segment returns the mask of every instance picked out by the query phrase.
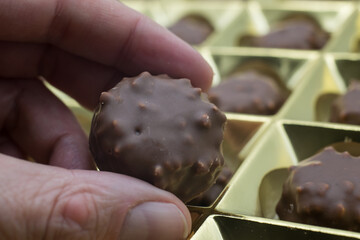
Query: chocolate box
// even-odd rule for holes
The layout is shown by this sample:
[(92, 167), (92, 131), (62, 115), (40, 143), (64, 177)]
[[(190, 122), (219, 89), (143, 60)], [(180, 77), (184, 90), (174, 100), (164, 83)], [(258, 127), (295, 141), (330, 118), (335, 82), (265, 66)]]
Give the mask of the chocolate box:
[[(360, 233), (279, 220), (276, 215), (275, 206), (280, 197), (282, 185), (288, 173), (287, 168), (314, 154), (325, 146), (340, 142), (360, 142), (360, 126), (334, 123), (329, 123), (330, 109), (333, 100), (339, 95), (345, 93), (351, 79), (360, 77), (360, 1), (313, 1), (279, 0), (237, 1), (211, 0), (139, 1), (133, 0), (122, 2), (150, 17), (166, 28), (186, 14), (199, 14), (207, 18), (213, 25), (215, 30), (205, 42), (195, 47), (211, 65), (214, 71), (213, 86), (217, 85), (241, 64), (252, 60), (265, 62), (277, 71), (290, 93), (286, 101), (276, 114), (267, 116), (231, 113), (226, 113), (228, 120), (225, 129), (225, 135), (222, 147), (226, 162), (234, 172), (233, 176), (214, 202), (207, 206), (189, 205), (193, 220), (193, 230), (188, 239), (225, 239), (340, 239), (360, 239)], [(247, 47), (236, 45), (236, 39), (243, 34), (265, 35), (278, 20), (291, 13), (303, 13), (311, 15), (331, 37), (321, 50), (305, 50)], [(90, 126), (92, 113), (85, 110), (67, 96), (54, 90), (59, 97), (71, 108), (87, 132)]]

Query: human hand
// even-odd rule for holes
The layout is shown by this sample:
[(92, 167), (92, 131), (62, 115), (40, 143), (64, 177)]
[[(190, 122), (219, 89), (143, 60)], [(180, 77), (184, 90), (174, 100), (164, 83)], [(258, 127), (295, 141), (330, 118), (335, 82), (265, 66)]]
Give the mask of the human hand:
[[(43, 76), (53, 85), (67, 93), (84, 106), (93, 109), (97, 103), (100, 92), (107, 90), (114, 85), (122, 76), (135, 75), (145, 70), (155, 74), (166, 73), (173, 77), (186, 77), (192, 80), (193, 85), (207, 89), (210, 85), (212, 74), (211, 69), (195, 51), (161, 27), (116, 1), (110, 0), (97, 1), (89, 0), (77, 1), (57, 0), (2, 0), (0, 6), (0, 109), (0, 163), (0, 239), (9, 239), (181, 239), (189, 232), (191, 225), (190, 215), (185, 205), (173, 195), (134, 178), (117, 174), (76, 169), (91, 169), (87, 138), (69, 110), (44, 87), (38, 76)], [(30, 157), (40, 164), (21, 160)]]

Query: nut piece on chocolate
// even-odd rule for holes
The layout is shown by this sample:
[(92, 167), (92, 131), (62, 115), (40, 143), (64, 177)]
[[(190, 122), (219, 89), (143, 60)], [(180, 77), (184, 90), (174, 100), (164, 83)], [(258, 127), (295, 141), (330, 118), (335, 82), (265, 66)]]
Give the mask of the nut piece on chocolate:
[(259, 37), (248, 35), (242, 37), (239, 41), (239, 45), (247, 46), (269, 48), (299, 49), (306, 50), (316, 50), (321, 49), (325, 45), (329, 38), (329, 33), (325, 32), (317, 22), (312, 17), (305, 15), (298, 14), (296, 15), (292, 15), (284, 19), (280, 22), (267, 34), (263, 36)]
[(197, 45), (205, 41), (214, 30), (213, 26), (211, 24), (205, 17), (199, 15), (191, 14), (193, 15), (189, 15), (185, 16), (178, 21), (173, 25), (167, 28), (169, 29), (169, 30), (182, 39), (188, 43), (192, 45)]
[(360, 231), (360, 158), (351, 156), (348, 152), (340, 153), (335, 151), (333, 147), (327, 147), (321, 152), (303, 161), (297, 166), (290, 167), (290, 171), (289, 176), (283, 186), (283, 192), (280, 200), (276, 208), (276, 212), (282, 220), (336, 228), (354, 231)]
[(269, 76), (253, 70), (246, 70), (248, 71), (236, 73), (225, 79), (218, 85), (209, 90), (209, 100), (216, 105), (223, 111), (228, 112), (262, 115), (270, 115), (275, 114), (285, 101), (288, 94), (277, 82), (275, 79)]
[(225, 115), (214, 105), (201, 98), (201, 89), (191, 87), (189, 79), (171, 79), (166, 75), (153, 76), (146, 72), (134, 78), (124, 78), (114, 88), (101, 94), (100, 103), (93, 117), (89, 140), (92, 154), (100, 170), (109, 171), (129, 175), (146, 181), (158, 187), (173, 193), (185, 202), (191, 200), (209, 188), (214, 182), (221, 170), (224, 162), (220, 149), (223, 136), (223, 126), (226, 120)]
[(344, 123), (356, 125), (360, 125), (360, 81), (356, 80), (352, 80), (350, 84), (347, 92), (343, 95), (338, 97), (333, 103), (331, 107), (331, 113), (330, 120), (331, 122)]

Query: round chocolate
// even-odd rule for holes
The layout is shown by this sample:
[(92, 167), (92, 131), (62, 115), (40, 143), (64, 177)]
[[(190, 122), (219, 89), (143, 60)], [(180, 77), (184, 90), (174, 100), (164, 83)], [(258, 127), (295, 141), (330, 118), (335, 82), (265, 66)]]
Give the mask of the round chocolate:
[(210, 22), (204, 17), (200, 15), (197, 15), (193, 14), (191, 15), (187, 15), (182, 18), (173, 25), (168, 28), (169, 30), (182, 39), (188, 43), (192, 45), (197, 45), (201, 43), (207, 39), (210, 34), (214, 31), (214, 29)]
[(356, 231), (360, 231), (360, 158), (351, 156), (348, 152), (342, 153), (335, 151), (333, 147), (328, 147), (319, 153), (301, 162), (296, 166), (291, 167), (289, 176), (283, 186), (283, 192), (280, 200), (276, 208), (276, 211), (280, 219), (289, 221)]
[(229, 112), (252, 114), (261, 115), (270, 115), (275, 114), (285, 101), (287, 94), (272, 77), (264, 75), (255, 71), (250, 70), (245, 72), (236, 73), (224, 80), (218, 85), (209, 90), (209, 100), (221, 109), (222, 111)]
[(194, 198), (211, 186), (220, 172), (224, 162), (220, 149), (223, 136), (223, 126), (226, 120), (225, 115), (214, 105), (202, 98), (200, 89), (192, 87), (188, 79), (171, 79), (165, 75), (153, 76), (146, 72), (134, 78), (124, 78), (114, 88), (101, 94), (100, 103), (93, 117), (90, 135), (90, 149), (100, 170), (109, 171), (129, 175), (146, 181), (158, 187), (169, 191), (173, 193), (185, 202)]
[(358, 104), (360, 101), (360, 81), (352, 80), (350, 84), (347, 92), (343, 95), (338, 97), (333, 103), (331, 107), (331, 113), (330, 120), (331, 122), (344, 123), (356, 125), (360, 125), (360, 105)]

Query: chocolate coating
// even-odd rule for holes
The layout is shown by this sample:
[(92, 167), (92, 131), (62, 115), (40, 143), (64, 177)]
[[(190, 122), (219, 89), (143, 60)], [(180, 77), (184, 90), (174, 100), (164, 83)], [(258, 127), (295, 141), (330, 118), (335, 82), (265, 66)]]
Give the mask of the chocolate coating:
[(189, 202), (189, 204), (193, 205), (202, 206), (210, 206), (217, 198), (226, 186), (232, 177), (233, 175), (233, 171), (225, 165), (224, 166), (218, 177), (215, 182), (214, 185), (212, 185), (210, 189), (209, 189), (203, 193), (198, 197)]
[(158, 187), (173, 193), (186, 203), (209, 188), (214, 182), (220, 172), (224, 162), (220, 149), (223, 136), (223, 126), (226, 120), (225, 115), (214, 105), (201, 98), (201, 90), (197, 88), (192, 88), (189, 79), (171, 79), (165, 75), (153, 76), (146, 72), (134, 78), (125, 78), (109, 91), (101, 94), (100, 103), (93, 117), (90, 135), (90, 149), (100, 170), (109, 171), (129, 175), (146, 181)]
[(287, 94), (277, 83), (274, 79), (269, 76), (267, 76), (255, 71), (249, 70), (249, 71), (237, 73), (224, 80), (218, 85), (209, 90), (209, 100), (220, 108), (222, 111), (229, 112), (252, 114), (261, 115), (268, 115), (275, 114), (285, 101)]
[(277, 213), (281, 219), (296, 222), (348, 230), (355, 231), (360, 231), (360, 158), (351, 156), (347, 152), (341, 153), (334, 150), (333, 147), (327, 147), (321, 152), (299, 163), (299, 165), (291, 167), (289, 176), (283, 186), (283, 192), (280, 200), (276, 208)]
[(356, 125), (360, 125), (360, 105), (358, 104), (360, 101), (360, 81), (354, 80), (350, 83), (347, 93), (343, 95), (338, 97), (333, 103), (331, 107), (331, 113), (330, 120), (331, 122), (344, 123)]
[(197, 45), (205, 41), (214, 30), (213, 26), (211, 24), (205, 17), (198, 15), (187, 15), (182, 18), (173, 25), (168, 28), (169, 30), (182, 39), (188, 43), (192, 45)]
[(239, 43), (240, 45), (247, 46), (269, 48), (299, 49), (306, 50), (317, 50), (323, 48), (329, 38), (329, 34), (323, 30), (319, 24), (313, 19), (309, 17), (298, 15), (288, 17), (275, 26), (269, 33), (263, 36), (258, 37), (247, 35), (240, 38)]

